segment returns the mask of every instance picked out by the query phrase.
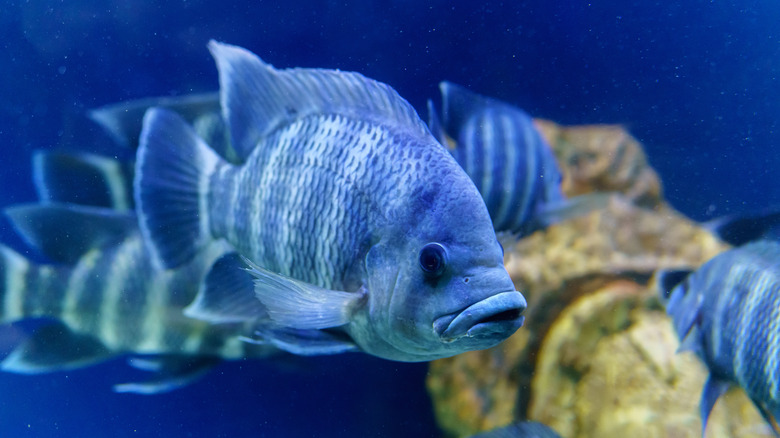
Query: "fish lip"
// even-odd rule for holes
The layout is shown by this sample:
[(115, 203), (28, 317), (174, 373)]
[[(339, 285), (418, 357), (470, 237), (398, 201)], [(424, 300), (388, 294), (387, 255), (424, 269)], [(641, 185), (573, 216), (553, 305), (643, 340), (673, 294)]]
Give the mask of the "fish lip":
[[(524, 320), (522, 313), (527, 305), (523, 295), (518, 291), (508, 291), (493, 295), (475, 303), (459, 311), (439, 317), (433, 323), (434, 330), (439, 337), (448, 342), (455, 340), (464, 336), (472, 337), (500, 333), (512, 333), (523, 324)], [(507, 313), (508, 318), (494, 321), (488, 320), (503, 313)], [(517, 316), (512, 317), (512, 312), (516, 312)]]

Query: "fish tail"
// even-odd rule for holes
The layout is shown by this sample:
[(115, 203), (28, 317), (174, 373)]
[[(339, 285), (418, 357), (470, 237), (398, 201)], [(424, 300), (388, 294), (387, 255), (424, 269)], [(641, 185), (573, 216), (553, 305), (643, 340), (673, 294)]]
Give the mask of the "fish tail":
[(210, 224), (208, 199), (210, 177), (221, 160), (197, 134), (192, 127), (180, 116), (172, 111), (160, 108), (151, 108), (144, 117), (135, 173), (134, 190), (141, 229), (158, 264), (167, 268), (176, 267), (192, 259), (198, 251), (212, 240)]
[(0, 323), (9, 323), (26, 318), (41, 316), (50, 316), (54, 311), (51, 307), (52, 303), (60, 303), (65, 288), (59, 271), (51, 266), (37, 265), (5, 245), (0, 244)]

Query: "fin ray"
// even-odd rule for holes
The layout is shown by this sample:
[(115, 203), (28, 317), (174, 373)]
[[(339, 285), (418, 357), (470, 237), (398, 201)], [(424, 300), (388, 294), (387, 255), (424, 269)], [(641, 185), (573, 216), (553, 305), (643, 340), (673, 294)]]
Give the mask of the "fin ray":
[(362, 291), (354, 293), (324, 289), (295, 279), (271, 272), (254, 264), (245, 258), (245, 263), (250, 266), (249, 271), (255, 278), (254, 288), (257, 298), (263, 303), (271, 319), (280, 326), (298, 329), (320, 329), (341, 326), (350, 322), (351, 315), (354, 309), (363, 299), (365, 295)]
[(403, 125), (409, 131), (427, 135), (428, 130), (412, 106), (387, 85), (367, 78), (357, 73), (334, 70), (297, 68), (282, 70), (277, 70), (246, 49), (213, 41), (209, 42), (209, 48), (216, 62), (219, 72), (222, 109), (230, 131), (230, 138), (240, 158), (246, 159), (262, 138), (283, 124), (309, 115), (329, 112), (362, 118), (375, 117), (385, 123), (390, 122)]
[(145, 116), (136, 166), (134, 188), (139, 214), (139, 223), (155, 260), (168, 269), (178, 266), (193, 258), (198, 250), (211, 241), (208, 214), (207, 198), (209, 178), (220, 159), (181, 117), (169, 110), (153, 107)]

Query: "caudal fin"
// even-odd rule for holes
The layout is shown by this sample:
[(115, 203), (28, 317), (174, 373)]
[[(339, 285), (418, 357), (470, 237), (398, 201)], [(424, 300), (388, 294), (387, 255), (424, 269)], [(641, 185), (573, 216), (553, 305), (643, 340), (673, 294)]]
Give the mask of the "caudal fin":
[(193, 128), (180, 116), (172, 111), (153, 107), (145, 114), (136, 164), (134, 191), (141, 229), (157, 262), (167, 268), (176, 267), (190, 260), (199, 250), (211, 240), (208, 210), (208, 193), (210, 176), (220, 159), (195, 132)]
[(64, 289), (63, 281), (60, 281), (61, 269), (50, 266), (35, 264), (5, 245), (0, 244), (0, 323), (8, 323), (31, 317), (46, 316), (50, 313), (52, 303), (59, 303)]

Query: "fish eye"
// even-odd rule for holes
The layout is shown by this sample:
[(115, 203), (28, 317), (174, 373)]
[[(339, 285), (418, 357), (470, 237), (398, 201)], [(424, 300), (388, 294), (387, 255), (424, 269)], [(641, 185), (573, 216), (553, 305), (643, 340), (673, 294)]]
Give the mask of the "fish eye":
[(420, 252), (419, 259), (420, 266), (424, 273), (427, 275), (436, 277), (442, 274), (446, 266), (446, 250), (440, 243), (429, 243), (424, 246)]

